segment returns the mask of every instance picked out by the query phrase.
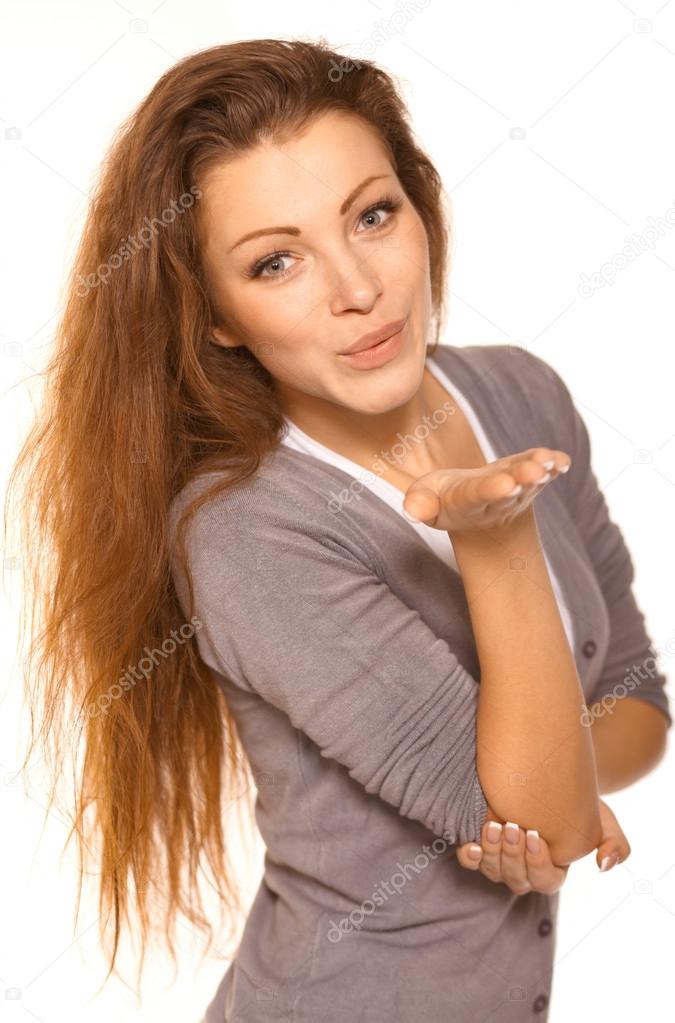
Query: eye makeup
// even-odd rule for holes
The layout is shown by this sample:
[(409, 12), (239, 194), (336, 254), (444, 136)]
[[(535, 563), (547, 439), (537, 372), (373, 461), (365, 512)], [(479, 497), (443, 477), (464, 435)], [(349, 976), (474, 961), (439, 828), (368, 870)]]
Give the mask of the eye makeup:
[[(267, 265), (286, 257), (292, 257), (292, 253), (282, 250), (278, 250), (253, 263), (245, 272), (245, 276), (249, 279), (259, 278), (264, 279), (283, 279), (292, 271), (288, 270), (263, 278), (263, 271)], [(403, 199), (387, 193), (377, 201), (366, 208), (360, 215), (359, 220), (380, 210), (394, 214), (403, 204)], [(368, 233), (375, 231), (389, 222), (389, 218), (383, 222), (368, 229)]]

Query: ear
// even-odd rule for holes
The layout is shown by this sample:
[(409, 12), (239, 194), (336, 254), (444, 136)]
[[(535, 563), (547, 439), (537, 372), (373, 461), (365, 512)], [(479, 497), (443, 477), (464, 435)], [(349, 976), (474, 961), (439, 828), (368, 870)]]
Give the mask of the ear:
[(227, 331), (220, 327), (214, 327), (212, 331), (212, 335), (211, 339), (214, 343), (223, 347), (239, 347), (241, 342), (232, 337)]

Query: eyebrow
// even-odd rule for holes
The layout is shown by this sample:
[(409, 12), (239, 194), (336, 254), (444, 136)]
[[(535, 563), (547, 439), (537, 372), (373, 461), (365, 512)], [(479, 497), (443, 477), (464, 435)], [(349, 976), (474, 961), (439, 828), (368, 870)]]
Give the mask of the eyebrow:
[[(245, 242), (264, 235), (279, 234), (300, 235), (301, 231), (298, 227), (286, 225), (259, 229), (248, 233), (241, 237), (228, 251), (229, 252)], [(342, 217), (350, 208), (363, 190), (373, 181), (390, 176), (388, 173), (383, 175), (372, 175), (363, 180), (360, 184), (356, 186), (344, 201), (340, 207), (339, 212)]]

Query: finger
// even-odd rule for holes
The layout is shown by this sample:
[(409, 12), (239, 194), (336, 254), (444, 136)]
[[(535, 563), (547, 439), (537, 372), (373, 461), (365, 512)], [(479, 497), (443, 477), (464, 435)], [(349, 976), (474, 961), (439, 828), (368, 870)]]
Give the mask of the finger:
[(529, 498), (536, 496), (542, 487), (559, 475), (568, 471), (572, 462), (563, 452), (553, 451), (549, 449), (539, 448), (527, 453), (521, 460), (513, 463), (508, 470), (511, 475), (523, 489), (523, 493), (519, 496), (519, 501), (525, 501)]
[(625, 838), (623, 840), (611, 839), (602, 842), (598, 848), (596, 854), (596, 862), (600, 870), (605, 872), (622, 862), (630, 855), (631, 851), (630, 845)]
[(516, 495), (512, 492), (519, 486), (523, 488), (541, 486), (556, 475), (568, 471), (572, 460), (562, 451), (540, 447), (531, 449), (510, 458), (497, 460), (487, 468), (493, 467), (499, 471), (480, 474), (473, 478), (462, 480), (457, 484), (467, 487), (467, 497), (476, 501), (490, 503), (507, 500)]
[[(456, 856), (461, 866), (470, 870), (478, 871), (480, 867), (483, 851), (479, 844), (470, 842), (462, 845), (457, 848)], [(477, 852), (477, 857), (473, 854)]]
[(483, 850), (483, 854), (480, 864), (480, 870), (490, 881), (497, 882), (502, 880), (501, 867), (502, 824), (492, 820), (486, 820), (481, 829), (481, 846)]
[(564, 452), (560, 450), (543, 447), (537, 447), (529, 449), (522, 453), (523, 460), (537, 462), (541, 467), (554, 474), (558, 474), (567, 472), (571, 465), (571, 458)]
[(480, 523), (486, 510), (496, 503), (510, 503), (518, 486), (508, 472), (502, 470), (498, 472), (477, 472), (473, 475), (465, 476), (455, 479), (451, 477), (441, 481), (439, 493), (429, 487), (417, 486), (407, 494), (404, 500), (404, 510), (409, 516), (433, 526), (442, 508), (461, 508), (467, 519)]
[(525, 894), (533, 889), (528, 877), (525, 856), (525, 832), (516, 823), (507, 821), (503, 829), (501, 867), (503, 880), (513, 892), (520, 895)]
[[(474, 480), (467, 481), (467, 485), (473, 485), (476, 490), (476, 501), (482, 501), (482, 511), (505, 510), (512, 506), (521, 504), (536, 496), (540, 489), (552, 479), (552, 472), (544, 469), (541, 464), (532, 459), (515, 464), (507, 470)], [(550, 460), (547, 464), (553, 464)]]
[(548, 844), (535, 829), (531, 829), (526, 832), (525, 857), (528, 877), (534, 889), (545, 894), (554, 894), (563, 884), (567, 875), (568, 867), (559, 867), (552, 862)]
[(478, 470), (472, 470), (462, 475), (455, 476), (449, 475), (441, 481), (440, 502), (446, 506), (458, 506), (466, 509), (469, 514), (474, 513), (480, 515), (487, 506), (497, 501), (508, 500), (517, 485), (507, 468), (498, 469), (491, 465)]
[[(560, 473), (555, 470), (553, 458), (542, 464), (534, 461), (522, 463), (524, 467), (518, 471), (514, 470), (514, 477), (525, 481), (520, 483), (520, 492), (513, 495), (513, 504), (516, 511), (523, 511), (529, 507), (546, 485)], [(542, 476), (541, 471), (546, 466), (546, 470)], [(538, 474), (532, 479), (533, 471)]]
[[(543, 464), (533, 459), (528, 459), (513, 466), (509, 471), (516, 482), (524, 487), (530, 487), (539, 486), (549, 481), (552, 477), (552, 470), (545, 468)], [(550, 460), (546, 464), (550, 464)]]

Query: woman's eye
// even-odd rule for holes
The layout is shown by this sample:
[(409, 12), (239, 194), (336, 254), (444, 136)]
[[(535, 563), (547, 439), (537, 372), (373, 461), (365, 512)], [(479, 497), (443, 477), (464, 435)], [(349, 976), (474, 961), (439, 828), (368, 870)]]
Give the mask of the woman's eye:
[(381, 219), (371, 226), (376, 229), (386, 223), (388, 218), (383, 221), (379, 211), (384, 211), (387, 213), (394, 213), (402, 206), (402, 200), (392, 197), (388, 197), (366, 209), (360, 216), (362, 221), (368, 218), (374, 218), (379, 215)]
[[(380, 210), (386, 210), (386, 204), (382, 204), (381, 206), (371, 209), (363, 213), (361, 219), (364, 220), (368, 218), (372, 219), (381, 216)], [(380, 221), (371, 226), (379, 227), (383, 220)]]
[[(284, 268), (282, 272), (278, 272), (276, 268), (282, 264), (283, 259), (288, 258), (292, 258), (291, 254), (287, 252), (279, 252), (271, 255), (253, 266), (249, 273), (249, 277), (284, 277), (290, 271)], [(270, 275), (262, 272), (269, 267), (274, 271)]]

